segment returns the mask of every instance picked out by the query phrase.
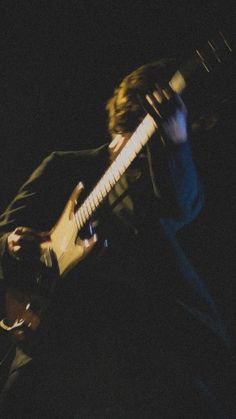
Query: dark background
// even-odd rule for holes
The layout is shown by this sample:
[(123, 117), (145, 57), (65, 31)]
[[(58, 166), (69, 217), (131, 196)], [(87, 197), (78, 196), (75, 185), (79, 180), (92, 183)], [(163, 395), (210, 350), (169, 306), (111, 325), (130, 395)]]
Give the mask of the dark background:
[[(72, 0), (56, 1), (5, 0), (0, 2), (0, 52), (1, 56), (0, 71), (1, 152), (0, 159), (0, 209), (3, 210), (18, 188), (45, 156), (55, 149), (68, 149), (87, 148), (99, 145), (107, 141), (105, 105), (113, 90), (123, 76), (144, 63), (164, 57), (174, 57), (176, 64), (185, 62), (196, 48), (200, 47), (220, 29), (225, 33), (232, 45), (235, 20), (233, 2), (205, 1), (201, 6), (198, 1), (151, 1), (147, 0), (107, 1)], [(184, 247), (208, 283), (231, 327), (235, 318), (235, 288), (233, 271), (234, 263), (234, 218), (233, 195), (234, 141), (233, 89), (235, 64), (232, 57), (207, 76), (201, 74), (193, 78), (183, 96), (189, 110), (189, 127), (194, 156), (205, 189), (206, 203), (204, 211), (192, 225), (185, 228), (179, 235)]]

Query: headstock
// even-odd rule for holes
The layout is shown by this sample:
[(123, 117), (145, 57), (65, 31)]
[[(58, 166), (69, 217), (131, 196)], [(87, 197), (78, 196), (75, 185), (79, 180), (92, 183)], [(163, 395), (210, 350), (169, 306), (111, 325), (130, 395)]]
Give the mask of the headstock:
[(180, 93), (184, 90), (188, 81), (197, 70), (202, 70), (207, 73), (209, 73), (214, 69), (217, 64), (220, 64), (227, 60), (230, 55), (231, 55), (233, 50), (230, 44), (223, 32), (219, 31), (214, 38), (208, 40), (204, 46), (196, 49), (193, 56), (181, 69), (176, 72), (172, 78), (169, 83), (170, 86), (175, 92)]

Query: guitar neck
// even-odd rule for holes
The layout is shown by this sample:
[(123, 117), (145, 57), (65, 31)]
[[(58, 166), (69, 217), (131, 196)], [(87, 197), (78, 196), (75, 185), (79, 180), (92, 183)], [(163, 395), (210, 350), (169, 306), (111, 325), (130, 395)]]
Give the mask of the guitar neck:
[(81, 229), (91, 217), (99, 207), (112, 189), (131, 164), (142, 149), (147, 143), (157, 129), (157, 126), (153, 118), (148, 114), (147, 114), (129, 140), (107, 170), (78, 210), (77, 210), (75, 215), (77, 223), (79, 229)]
[[(89, 195), (80, 207), (75, 214), (76, 223), (79, 230), (86, 224), (102, 203), (109, 193), (125, 172), (136, 157), (152, 136), (158, 129), (157, 124), (151, 116), (147, 114), (137, 128), (131, 137)], [(219, 32), (216, 39), (212, 41), (208, 41), (204, 48), (200, 50), (196, 50), (194, 55), (181, 70), (176, 72), (169, 82), (170, 89), (179, 94), (185, 89), (187, 80), (199, 68), (203, 68), (206, 72), (210, 72), (216, 63), (221, 63), (223, 57), (233, 51), (223, 34)]]
[[(87, 198), (76, 212), (75, 217), (78, 229), (79, 230), (84, 227), (84, 226), (99, 207), (112, 189), (116, 184), (149, 140), (157, 130), (158, 128), (157, 124), (151, 116), (152, 115), (147, 114), (134, 132), (132, 136), (106, 171)], [(178, 93), (182, 92), (186, 85), (184, 78), (179, 70), (177, 71), (172, 78), (169, 83), (172, 90)]]

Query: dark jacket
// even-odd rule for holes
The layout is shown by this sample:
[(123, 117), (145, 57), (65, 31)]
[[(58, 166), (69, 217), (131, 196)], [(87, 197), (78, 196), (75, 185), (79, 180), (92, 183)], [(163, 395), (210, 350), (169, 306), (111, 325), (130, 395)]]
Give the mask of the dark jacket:
[[(55, 292), (48, 314), (42, 323), (37, 344), (30, 352), (39, 363), (41, 375), (48, 370), (59, 372), (50, 380), (58, 382), (56, 388), (59, 395), (59, 383), (63, 382), (63, 388), (69, 388), (72, 392), (73, 403), (88, 406), (88, 400), (95, 406), (110, 406), (118, 403), (122, 411), (126, 406), (155, 404), (160, 395), (160, 389), (165, 394), (173, 393), (174, 406), (182, 391), (179, 386), (188, 384), (197, 374), (212, 373), (215, 364), (212, 360), (212, 348), (217, 344), (223, 347), (227, 339), (213, 302), (206, 288), (187, 259), (176, 238), (176, 231), (196, 217), (202, 207), (202, 190), (192, 159), (189, 143), (158, 150), (155, 144), (150, 146), (152, 151), (139, 158), (139, 168), (142, 172), (140, 179), (130, 186), (129, 195), (133, 198), (134, 210), (131, 215), (126, 211), (117, 215), (106, 202), (99, 214), (99, 235), (108, 241), (109, 246), (104, 255), (91, 255), (71, 272)], [(45, 159), (21, 188), (15, 198), (1, 217), (0, 226), (2, 234), (0, 251), (2, 264), (1, 271), (2, 288), (14, 282), (20, 284), (25, 268), (6, 254), (5, 244), (7, 233), (21, 225), (44, 231), (50, 230), (58, 219), (73, 189), (79, 181), (83, 181), (87, 190), (91, 189), (108, 165), (107, 145), (95, 150), (83, 151), (55, 152)], [(34, 268), (30, 265), (27, 272)]]

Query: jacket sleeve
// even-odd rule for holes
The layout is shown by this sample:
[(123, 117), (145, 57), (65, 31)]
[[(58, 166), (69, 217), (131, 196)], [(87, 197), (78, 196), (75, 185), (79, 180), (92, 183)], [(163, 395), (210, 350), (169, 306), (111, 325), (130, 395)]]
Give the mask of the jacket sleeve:
[(188, 224), (194, 220), (200, 212), (203, 207), (203, 191), (192, 156), (190, 144), (187, 140), (186, 142), (179, 145), (174, 145), (162, 146), (162, 149), (153, 147), (149, 149), (149, 165), (154, 191), (159, 199), (161, 208), (160, 213), (161, 222), (167, 227), (176, 232), (186, 224)]
[(9, 205), (5, 211), (0, 217), (0, 282), (5, 281), (8, 283), (10, 277), (17, 277), (22, 273), (20, 263), (15, 258), (11, 257), (8, 253), (6, 244), (8, 235), (11, 232), (18, 226), (26, 226), (42, 232), (47, 227), (47, 223), (45, 207), (45, 200), (48, 200), (48, 206), (46, 205), (50, 213), (51, 202), (48, 198), (51, 194), (44, 195), (44, 189), (45, 183), (52, 174), (54, 170), (55, 162), (55, 154), (53, 153), (45, 159), (22, 186), (19, 190), (16, 196)]
[[(45, 158), (19, 190), (16, 196), (9, 205), (6, 210), (0, 217), (0, 282), (8, 282), (8, 278), (15, 276), (21, 281), (22, 273), (20, 267), (20, 263), (9, 255), (6, 246), (6, 240), (9, 233), (19, 226), (23, 226), (31, 228), (39, 232), (49, 232), (59, 218), (74, 188), (78, 182), (85, 179), (89, 184), (88, 171), (93, 177), (94, 169), (94, 162), (102, 161), (107, 157), (106, 146), (91, 150), (65, 151), (55, 151)], [(29, 276), (33, 266), (28, 266)], [(94, 183), (93, 178), (90, 182)]]

